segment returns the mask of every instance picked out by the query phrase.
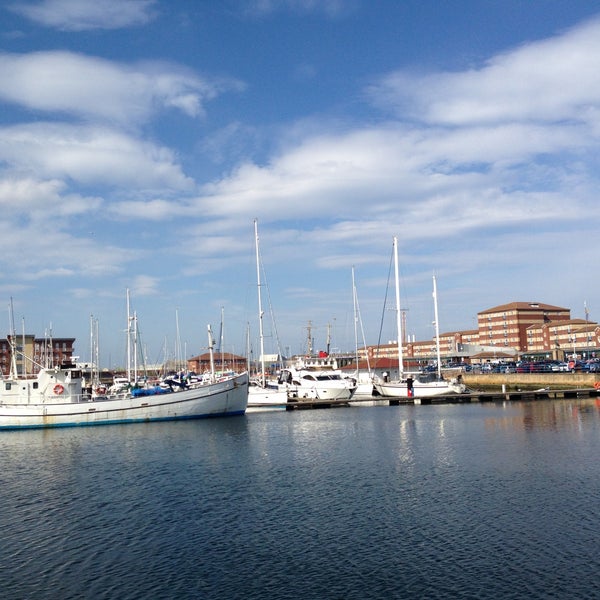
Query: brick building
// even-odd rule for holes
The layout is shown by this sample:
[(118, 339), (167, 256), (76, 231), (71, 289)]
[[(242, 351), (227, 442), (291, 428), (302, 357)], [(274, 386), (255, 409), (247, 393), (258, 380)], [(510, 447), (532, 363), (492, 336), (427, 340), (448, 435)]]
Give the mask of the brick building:
[[(29, 374), (35, 374), (45, 365), (58, 365), (72, 362), (75, 338), (37, 338), (32, 334), (14, 336), (18, 353), (16, 357), (17, 370), (20, 375)], [(0, 368), (3, 376), (8, 376), (10, 372), (11, 356), (9, 338), (0, 339)]]
[[(213, 352), (213, 359), (215, 371), (227, 371), (232, 370), (237, 372), (241, 372), (247, 370), (247, 363), (246, 358), (233, 354), (225, 352)], [(187, 359), (187, 366), (188, 370), (199, 374), (210, 372), (211, 368), (210, 353), (204, 353), (204, 354)]]
[[(523, 355), (559, 359), (575, 354), (579, 359), (600, 356), (600, 326), (591, 320), (571, 319), (570, 309), (534, 302), (511, 302), (482, 311), (477, 314), (478, 329), (452, 332), (440, 334), (440, 354), (444, 361), (466, 361), (475, 355), (484, 354), (491, 356), (516, 358)], [(415, 366), (436, 359), (435, 338), (423, 341), (411, 341), (403, 343), (403, 357), (407, 366)], [(397, 342), (378, 346), (370, 346), (358, 352), (363, 359), (368, 355), (370, 361), (378, 358), (397, 358)]]

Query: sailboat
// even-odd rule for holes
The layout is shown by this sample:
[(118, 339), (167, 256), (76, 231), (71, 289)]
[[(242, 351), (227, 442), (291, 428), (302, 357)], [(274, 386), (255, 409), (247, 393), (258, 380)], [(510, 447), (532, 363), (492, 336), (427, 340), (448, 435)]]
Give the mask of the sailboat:
[(269, 385), (266, 378), (265, 366), (263, 312), (262, 306), (259, 245), (258, 228), (257, 220), (255, 218), (254, 222), (255, 244), (258, 299), (258, 312), (260, 347), (260, 355), (261, 371), (256, 378), (253, 378), (248, 389), (248, 403), (247, 412), (253, 412), (271, 410), (284, 410), (287, 408), (288, 396), (286, 389), (281, 389), (276, 385)]
[(418, 398), (462, 393), (466, 392), (466, 386), (460, 381), (456, 379), (448, 380), (444, 379), (441, 374), (441, 367), (437, 299), (437, 289), (435, 275), (433, 279), (433, 291), (435, 318), (437, 358), (437, 374), (421, 373), (404, 373), (400, 301), (397, 238), (393, 237), (396, 310), (396, 321), (398, 341), (398, 367), (399, 379), (394, 381), (379, 381), (375, 383), (374, 387), (378, 394), (385, 397), (415, 398), (415, 403), (419, 402)]

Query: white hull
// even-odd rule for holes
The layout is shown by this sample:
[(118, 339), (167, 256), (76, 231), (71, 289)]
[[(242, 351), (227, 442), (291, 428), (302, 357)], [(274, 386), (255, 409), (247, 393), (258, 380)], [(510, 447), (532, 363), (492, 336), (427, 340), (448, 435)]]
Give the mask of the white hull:
[(399, 397), (403, 398), (416, 397), (431, 397), (444, 395), (465, 393), (466, 389), (464, 385), (454, 381), (440, 380), (421, 382), (415, 380), (412, 385), (412, 389), (409, 394), (409, 389), (406, 381), (397, 382), (377, 383), (374, 385), (376, 391), (383, 397)]
[(288, 396), (286, 391), (272, 388), (266, 388), (256, 385), (251, 385), (248, 390), (248, 401), (247, 412), (260, 412), (278, 410), (287, 410)]
[(278, 382), (280, 390), (286, 390), (288, 397), (291, 401), (305, 400), (338, 401), (349, 400), (353, 395), (356, 389), (356, 381), (344, 377), (341, 371), (335, 367), (331, 359), (326, 358), (322, 359), (315, 359), (315, 362), (299, 362), (296, 366), (292, 366), (282, 370)]
[(37, 398), (31, 392), (33, 380), (15, 380), (11, 382), (12, 386), (20, 385), (22, 393), (18, 395), (14, 393), (0, 394), (0, 429), (37, 428), (159, 421), (181, 419), (193, 419), (222, 416), (241, 415), (246, 411), (248, 399), (248, 374), (244, 373), (226, 380), (163, 394), (145, 396), (112, 398), (110, 397), (90, 399), (81, 393), (73, 394), (69, 389), (64, 396), (56, 397), (39, 394)]
[(359, 382), (355, 391), (353, 395), (353, 399), (364, 398), (369, 398), (373, 396), (374, 387), (373, 383), (370, 379), (368, 382)]
[(349, 400), (353, 396), (355, 388), (349, 387), (345, 384), (339, 385), (313, 385), (309, 384), (303, 385), (294, 385), (292, 384), (287, 386), (287, 394), (289, 399), (294, 400), (334, 400), (338, 401)]

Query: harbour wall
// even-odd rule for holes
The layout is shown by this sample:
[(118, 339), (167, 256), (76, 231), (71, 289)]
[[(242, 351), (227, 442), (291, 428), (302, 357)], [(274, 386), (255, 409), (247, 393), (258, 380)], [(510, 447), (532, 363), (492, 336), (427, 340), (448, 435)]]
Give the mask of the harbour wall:
[[(505, 385), (507, 389), (524, 388), (535, 389), (533, 388), (549, 387), (555, 389), (584, 388), (593, 388), (595, 383), (600, 381), (600, 373), (586, 373), (576, 372), (574, 373), (488, 373), (484, 374), (462, 373), (462, 380), (468, 388), (474, 389), (497, 388)], [(461, 374), (457, 372), (455, 376)]]

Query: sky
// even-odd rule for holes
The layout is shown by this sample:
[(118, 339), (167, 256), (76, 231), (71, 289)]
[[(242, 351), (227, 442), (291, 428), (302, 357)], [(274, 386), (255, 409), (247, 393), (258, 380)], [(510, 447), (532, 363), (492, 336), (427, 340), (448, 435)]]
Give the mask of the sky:
[(207, 351), (209, 323), (222, 350), (243, 355), (258, 350), (258, 311), (254, 219), (258, 221), (265, 351), (307, 352), (309, 326), (314, 350), (329, 349), (353, 352), (357, 322), (359, 344), (395, 340), (393, 284), (390, 274), (393, 238), (398, 238), (401, 301), (408, 335), (422, 341), (435, 336), (432, 276), (436, 276), (440, 332), (476, 329), (477, 312), (510, 302), (541, 302), (571, 309), (571, 317), (600, 321), (600, 279), (596, 275), (596, 245), (599, 227), (600, 93), (600, 5), (586, 0), (379, 0), (11, 0), (0, 2), (0, 293), (6, 307), (5, 330), (76, 339), (76, 355), (89, 360), (92, 323), (103, 368), (125, 364), (128, 289), (147, 362), (155, 363), (180, 351), (190, 357)]

